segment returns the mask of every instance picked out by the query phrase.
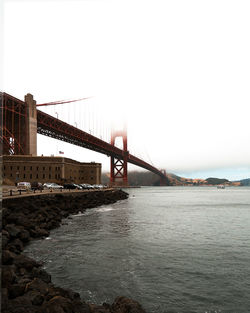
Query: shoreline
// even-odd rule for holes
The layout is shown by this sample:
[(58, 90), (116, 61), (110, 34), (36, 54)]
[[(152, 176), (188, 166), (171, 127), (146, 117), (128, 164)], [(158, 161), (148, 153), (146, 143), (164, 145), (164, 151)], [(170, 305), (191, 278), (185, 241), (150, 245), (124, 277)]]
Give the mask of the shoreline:
[(42, 268), (42, 264), (28, 257), (22, 253), (24, 247), (31, 241), (36, 239), (48, 237), (51, 229), (60, 227), (62, 220), (70, 215), (79, 213), (88, 209), (111, 203), (128, 198), (128, 194), (122, 190), (112, 189), (84, 192), (51, 193), (40, 194), (30, 197), (13, 197), (4, 198), (2, 202), (2, 300), (2, 313), (115, 313), (125, 313), (129, 312), (140, 313), (145, 313), (140, 304), (134, 300), (123, 297), (117, 297), (112, 304), (102, 303), (104, 305), (90, 304), (81, 299), (79, 293), (66, 289), (61, 288), (54, 285), (51, 280), (51, 275)]

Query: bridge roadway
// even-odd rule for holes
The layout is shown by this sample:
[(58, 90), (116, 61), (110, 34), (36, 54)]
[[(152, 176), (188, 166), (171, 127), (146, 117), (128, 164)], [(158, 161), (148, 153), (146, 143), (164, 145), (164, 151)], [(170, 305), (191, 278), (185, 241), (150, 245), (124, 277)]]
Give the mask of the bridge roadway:
[(152, 172), (158, 175), (163, 178), (166, 176), (159, 170), (153, 166), (131, 154), (127, 151), (124, 151), (94, 136), (60, 120), (37, 109), (37, 133), (47, 136), (70, 143), (79, 146), (110, 156), (114, 156), (115, 158), (122, 159), (127, 156), (127, 161), (130, 163), (143, 168)]

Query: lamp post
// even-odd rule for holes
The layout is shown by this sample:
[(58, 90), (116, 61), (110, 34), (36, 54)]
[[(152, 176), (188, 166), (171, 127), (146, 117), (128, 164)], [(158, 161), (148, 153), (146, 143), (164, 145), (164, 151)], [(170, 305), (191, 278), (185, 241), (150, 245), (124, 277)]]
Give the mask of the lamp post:
[[(57, 140), (56, 147), (56, 155), (58, 155), (58, 142)], [(58, 113), (56, 111), (55, 113), (57, 117), (58, 120)]]

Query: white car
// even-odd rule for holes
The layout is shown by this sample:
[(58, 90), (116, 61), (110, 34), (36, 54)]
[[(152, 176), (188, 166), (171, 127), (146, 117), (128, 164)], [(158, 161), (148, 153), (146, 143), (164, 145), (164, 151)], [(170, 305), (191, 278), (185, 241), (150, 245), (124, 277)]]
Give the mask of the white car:
[(17, 187), (18, 188), (20, 189), (21, 188), (26, 190), (31, 189), (31, 185), (30, 182), (18, 182)]
[(43, 186), (45, 188), (49, 188), (47, 189), (52, 188), (51, 185), (51, 183), (44, 183)]
[(49, 188), (56, 189), (63, 189), (63, 186), (59, 185), (55, 183), (51, 183)]

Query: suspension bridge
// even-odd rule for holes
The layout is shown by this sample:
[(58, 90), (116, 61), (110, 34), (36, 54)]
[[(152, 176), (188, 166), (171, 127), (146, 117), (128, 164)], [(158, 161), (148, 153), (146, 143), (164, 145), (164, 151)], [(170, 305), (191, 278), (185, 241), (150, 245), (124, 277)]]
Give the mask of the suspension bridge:
[[(161, 170), (130, 153), (127, 146), (127, 129), (117, 130), (112, 130), (111, 133), (110, 143), (59, 119), (48, 114), (38, 109), (40, 106), (54, 105), (88, 99), (84, 98), (70, 101), (52, 102), (37, 105), (31, 94), (27, 94), (24, 101), (16, 98), (6, 93), (1, 94), (2, 99), (1, 114), (1, 136), (3, 155), (37, 155), (37, 134), (43, 135), (104, 154), (110, 157), (110, 184), (115, 185), (117, 181), (122, 181), (123, 186), (128, 184), (128, 171), (127, 164), (130, 163), (152, 172), (159, 176), (161, 180), (161, 184), (165, 184), (167, 180), (165, 170)], [(122, 138), (123, 148), (119, 148), (114, 144), (118, 136)]]

